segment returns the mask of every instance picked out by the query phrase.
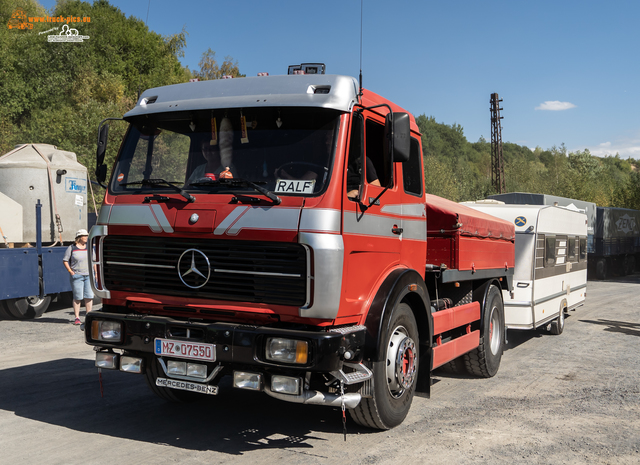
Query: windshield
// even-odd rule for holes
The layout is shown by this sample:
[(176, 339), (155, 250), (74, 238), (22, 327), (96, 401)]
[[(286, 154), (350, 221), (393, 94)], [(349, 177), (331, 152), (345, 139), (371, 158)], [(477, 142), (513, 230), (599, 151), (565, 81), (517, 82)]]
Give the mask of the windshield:
[[(112, 177), (111, 191), (115, 193), (131, 193), (172, 190), (170, 183), (192, 192), (256, 191), (249, 185), (253, 183), (280, 195), (318, 195), (324, 191), (328, 183), (336, 145), (340, 114), (332, 109), (295, 108), (276, 108), (212, 110), (156, 114), (133, 118)], [(145, 180), (159, 180), (163, 182), (142, 182)], [(230, 179), (249, 182), (229, 182)]]

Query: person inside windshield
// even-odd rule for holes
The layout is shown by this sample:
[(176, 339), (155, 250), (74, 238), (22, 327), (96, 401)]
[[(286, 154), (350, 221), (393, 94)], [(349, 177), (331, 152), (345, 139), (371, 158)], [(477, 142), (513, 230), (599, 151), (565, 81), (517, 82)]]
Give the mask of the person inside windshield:
[(221, 122), (219, 136), (219, 150), (215, 150), (215, 146), (212, 146), (207, 138), (200, 143), (202, 154), (207, 162), (200, 165), (191, 173), (186, 185), (204, 178), (215, 180), (222, 178), (232, 178), (235, 171), (232, 161), (233, 157), (233, 129), (229, 118), (224, 118)]

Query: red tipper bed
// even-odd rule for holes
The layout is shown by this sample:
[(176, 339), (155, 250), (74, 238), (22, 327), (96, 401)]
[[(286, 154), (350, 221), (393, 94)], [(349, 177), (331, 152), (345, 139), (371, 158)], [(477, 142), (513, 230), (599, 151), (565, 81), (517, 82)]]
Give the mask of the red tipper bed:
[(453, 269), (476, 272), (480, 270), (513, 268), (515, 260), (514, 255), (515, 231), (514, 224), (434, 195), (426, 194), (427, 222), (427, 263), (440, 266), (445, 265), (447, 269)]

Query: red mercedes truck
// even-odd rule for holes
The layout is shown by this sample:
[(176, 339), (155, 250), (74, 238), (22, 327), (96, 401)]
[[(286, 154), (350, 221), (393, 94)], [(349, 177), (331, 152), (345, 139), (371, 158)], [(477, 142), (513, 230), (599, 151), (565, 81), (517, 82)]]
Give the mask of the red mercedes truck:
[(123, 117), (129, 126), (107, 181), (105, 161), (108, 125), (100, 126), (96, 174), (108, 191), (89, 240), (95, 249), (95, 293), (103, 299), (103, 308), (86, 315), (86, 342), (96, 349), (96, 367), (144, 375), (154, 393), (167, 400), (179, 402), (217, 393), (221, 377), (231, 376), (233, 388), (259, 391), (283, 401), (341, 407), (360, 425), (387, 430), (404, 421), (415, 395), (429, 397), (432, 370), (449, 362), (479, 377), (491, 377), (498, 371), (505, 341), (502, 290), (511, 290), (514, 267), (514, 225), (425, 192), (420, 133), (412, 115), (380, 96), (361, 87), (356, 78), (323, 74), (324, 65), (299, 65), (287, 75), (193, 82), (145, 90), (136, 106)]

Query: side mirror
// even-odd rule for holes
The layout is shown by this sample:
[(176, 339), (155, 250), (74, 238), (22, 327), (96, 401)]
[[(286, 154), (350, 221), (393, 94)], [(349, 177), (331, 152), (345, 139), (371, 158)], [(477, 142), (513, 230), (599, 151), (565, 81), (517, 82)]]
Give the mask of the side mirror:
[(385, 129), (389, 138), (389, 151), (392, 155), (393, 162), (404, 162), (409, 160), (410, 154), (410, 118), (408, 113), (398, 112), (394, 112), (393, 115), (387, 113)]
[(108, 137), (109, 125), (104, 123), (99, 129), (99, 133), (97, 149), (96, 156), (97, 166), (103, 165), (106, 151)]

